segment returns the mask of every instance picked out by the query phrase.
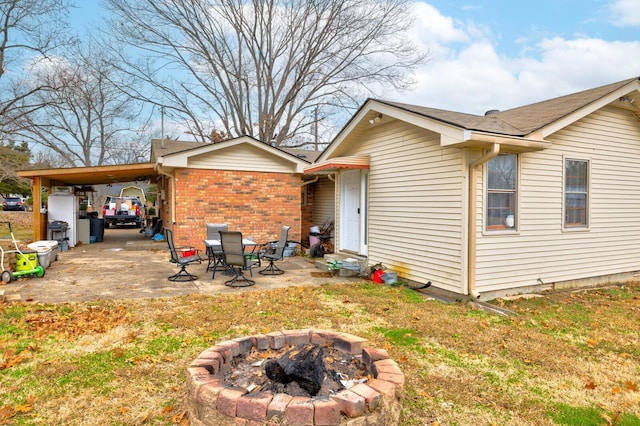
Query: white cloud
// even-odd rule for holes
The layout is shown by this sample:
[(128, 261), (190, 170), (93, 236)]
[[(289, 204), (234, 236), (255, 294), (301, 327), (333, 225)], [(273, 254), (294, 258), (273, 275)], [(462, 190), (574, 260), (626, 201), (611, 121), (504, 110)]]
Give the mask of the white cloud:
[(559, 38), (527, 39), (527, 49), (520, 52), (518, 57), (499, 53), (488, 28), (478, 23), (457, 21), (449, 17), (443, 16), (433, 7), (421, 3), (417, 8), (415, 33), (421, 35), (415, 42), (432, 51), (431, 61), (416, 73), (417, 86), (412, 92), (394, 96), (394, 100), (426, 106), (482, 115), (488, 109), (506, 109), (618, 81), (640, 75), (640, 56), (633, 54), (640, 51), (640, 41), (624, 42), (585, 37), (573, 39)]
[(615, 0), (609, 6), (612, 12), (614, 25), (623, 27), (628, 26), (640, 26), (640, 8), (637, 0)]

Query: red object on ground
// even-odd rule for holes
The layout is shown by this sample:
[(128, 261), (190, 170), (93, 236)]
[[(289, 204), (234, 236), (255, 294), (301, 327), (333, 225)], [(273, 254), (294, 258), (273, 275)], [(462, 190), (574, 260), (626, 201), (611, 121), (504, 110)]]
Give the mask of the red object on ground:
[(378, 270), (376, 270), (372, 275), (372, 280), (376, 283), (382, 283), (384, 282), (381, 277), (385, 273), (384, 270), (380, 269)]
[(182, 257), (187, 257), (196, 255), (196, 250), (184, 250), (186, 251), (182, 251)]

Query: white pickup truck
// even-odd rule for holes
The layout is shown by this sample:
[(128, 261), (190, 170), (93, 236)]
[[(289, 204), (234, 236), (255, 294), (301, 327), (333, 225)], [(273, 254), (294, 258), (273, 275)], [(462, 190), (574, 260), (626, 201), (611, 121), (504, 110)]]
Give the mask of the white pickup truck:
[(144, 211), (144, 206), (138, 197), (118, 196), (107, 196), (102, 211), (105, 224), (105, 228), (118, 224), (135, 224), (137, 228), (142, 228), (145, 216)]

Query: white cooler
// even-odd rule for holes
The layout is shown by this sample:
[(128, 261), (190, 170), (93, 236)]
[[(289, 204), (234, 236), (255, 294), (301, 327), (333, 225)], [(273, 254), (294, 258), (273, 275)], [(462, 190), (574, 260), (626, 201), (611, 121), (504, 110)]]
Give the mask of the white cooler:
[(36, 251), (38, 255), (38, 261), (41, 266), (45, 269), (49, 267), (52, 261), (57, 260), (58, 252), (58, 240), (43, 240), (42, 241), (38, 241), (28, 244), (27, 247), (31, 250)]

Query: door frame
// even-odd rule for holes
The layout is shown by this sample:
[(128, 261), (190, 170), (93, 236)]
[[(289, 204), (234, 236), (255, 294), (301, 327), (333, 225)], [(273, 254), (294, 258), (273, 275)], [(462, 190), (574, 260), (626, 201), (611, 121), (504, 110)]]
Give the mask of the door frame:
[[(359, 170), (346, 170), (342, 171), (340, 181), (340, 250), (351, 252), (356, 252), (360, 255), (366, 256), (368, 252), (368, 234), (367, 230), (368, 214), (368, 181), (369, 175), (368, 170)], [(358, 217), (357, 240), (356, 247), (344, 248), (345, 235), (347, 229), (346, 225), (345, 200), (348, 195), (344, 177), (346, 173), (358, 174), (358, 180), (359, 184), (358, 189)]]

